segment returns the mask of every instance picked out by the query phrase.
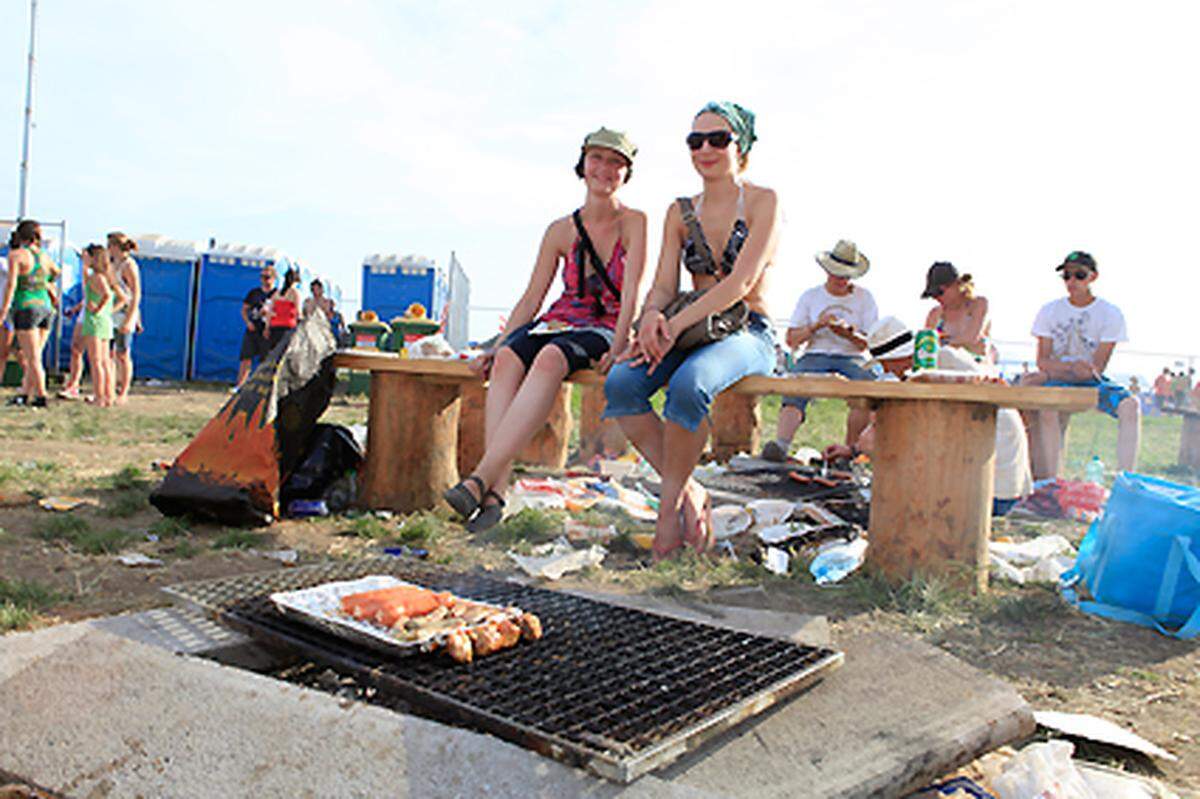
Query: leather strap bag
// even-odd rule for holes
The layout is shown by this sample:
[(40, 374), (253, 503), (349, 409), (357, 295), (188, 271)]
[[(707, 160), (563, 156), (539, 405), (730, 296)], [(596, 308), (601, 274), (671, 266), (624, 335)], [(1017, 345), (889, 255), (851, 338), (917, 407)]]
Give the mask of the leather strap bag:
[[(691, 325), (678, 335), (672, 349), (687, 351), (725, 338), (745, 328), (749, 317), (749, 308), (743, 300), (739, 300), (727, 309), (711, 314)], [(691, 239), (710, 266), (712, 273), (719, 275), (718, 280), (727, 276), (731, 270), (718, 268), (710, 248), (688, 197), (676, 200)], [(662, 313), (669, 319), (702, 297), (708, 289), (681, 292), (662, 309)]]

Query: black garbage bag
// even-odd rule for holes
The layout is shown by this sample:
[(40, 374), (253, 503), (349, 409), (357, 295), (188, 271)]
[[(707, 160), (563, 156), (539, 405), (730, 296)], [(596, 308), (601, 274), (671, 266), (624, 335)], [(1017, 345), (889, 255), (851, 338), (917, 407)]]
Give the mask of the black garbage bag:
[(327, 424), (317, 424), (309, 435), (304, 457), (291, 472), (280, 492), (281, 505), (285, 508), (294, 500), (325, 500), (330, 511), (339, 511), (344, 509), (348, 503), (342, 496), (342, 492), (330, 492), (331, 488), (349, 472), (357, 470), (363, 461), (364, 455), (350, 430), (343, 426)]
[(267, 524), (279, 516), (279, 488), (303, 456), (311, 431), (331, 398), (335, 381), (333, 358), (336, 348), (329, 326), (319, 314), (304, 321), (278, 344), (249, 378), (177, 458), (161, 484), (151, 493), (150, 502), (167, 516), (187, 515), (231, 525)]

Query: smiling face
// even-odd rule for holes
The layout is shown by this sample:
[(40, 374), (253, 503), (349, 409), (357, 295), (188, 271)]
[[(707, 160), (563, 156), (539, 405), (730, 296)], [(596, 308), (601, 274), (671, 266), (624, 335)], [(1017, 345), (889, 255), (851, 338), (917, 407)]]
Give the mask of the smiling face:
[(851, 292), (852, 284), (852, 279), (848, 277), (838, 276), (828, 272), (825, 284), (826, 291), (833, 296), (845, 296)]
[[(738, 152), (736, 138), (725, 147), (717, 148), (707, 138), (699, 148), (690, 151), (693, 165), (702, 178), (710, 179), (736, 175), (739, 171)], [(709, 133), (717, 131), (732, 132), (732, 128), (724, 118), (714, 112), (703, 112), (694, 119), (691, 129), (692, 133)]]
[(955, 307), (963, 295), (963, 288), (959, 280), (954, 280), (939, 287), (934, 297), (937, 302), (944, 307), (948, 305)]
[(624, 156), (613, 150), (603, 147), (587, 147), (583, 155), (583, 177), (590, 191), (605, 194), (615, 193), (627, 180), (630, 164)]

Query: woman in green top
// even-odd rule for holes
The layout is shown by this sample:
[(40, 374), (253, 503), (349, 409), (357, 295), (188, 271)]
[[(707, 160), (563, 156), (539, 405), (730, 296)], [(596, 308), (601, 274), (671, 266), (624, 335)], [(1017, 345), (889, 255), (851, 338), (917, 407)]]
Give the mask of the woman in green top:
[(21, 363), (24, 373), (22, 392), (13, 398), (9, 404), (46, 407), (45, 373), (42, 364), (42, 355), (57, 302), (54, 283), (59, 269), (42, 250), (40, 226), (34, 220), (22, 220), (11, 233), (9, 260), (10, 276), (0, 308), (0, 318), (4, 318), (11, 309), (13, 322), (19, 344)]
[(84, 261), (87, 277), (84, 287), (85, 297), (85, 310), (80, 331), (88, 358), (91, 365), (96, 404), (104, 408), (112, 405), (115, 385), (115, 376), (110, 349), (114, 333), (113, 309), (116, 296), (118, 305), (125, 301), (125, 297), (113, 275), (106, 248), (98, 244), (91, 244), (84, 250)]

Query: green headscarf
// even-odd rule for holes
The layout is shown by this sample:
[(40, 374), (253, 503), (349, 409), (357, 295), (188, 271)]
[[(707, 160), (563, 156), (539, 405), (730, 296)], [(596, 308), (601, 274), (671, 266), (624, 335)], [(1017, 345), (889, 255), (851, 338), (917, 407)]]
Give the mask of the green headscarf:
[(706, 104), (696, 115), (710, 111), (720, 116), (728, 122), (737, 138), (739, 153), (746, 156), (757, 138), (754, 132), (754, 125), (755, 117), (754, 113), (735, 103), (724, 101), (714, 101)]

